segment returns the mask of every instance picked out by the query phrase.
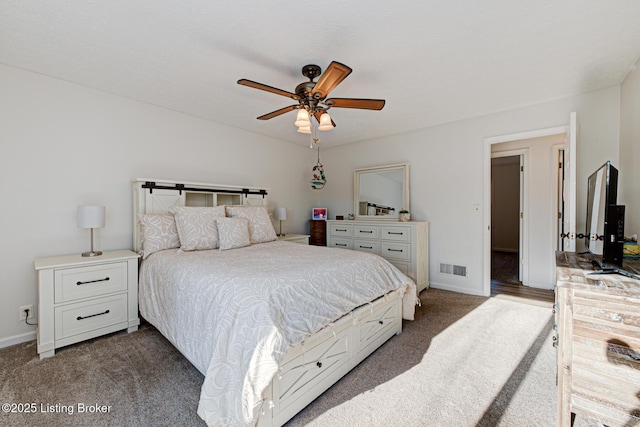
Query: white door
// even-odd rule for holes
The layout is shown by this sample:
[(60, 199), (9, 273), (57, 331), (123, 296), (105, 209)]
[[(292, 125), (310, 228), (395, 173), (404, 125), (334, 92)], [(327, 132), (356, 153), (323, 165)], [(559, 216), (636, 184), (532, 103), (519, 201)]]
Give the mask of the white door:
[(524, 240), (523, 236), (524, 230), (524, 212), (525, 208), (524, 203), (524, 196), (525, 192), (524, 183), (524, 174), (525, 162), (524, 155), (520, 153), (519, 158), (519, 184), (520, 188), (519, 195), (519, 252), (518, 264), (519, 276), (518, 280), (522, 283), (523, 281), (524, 252)]
[(577, 123), (577, 117), (576, 112), (571, 112), (565, 139), (564, 160), (564, 189), (563, 193), (564, 215), (563, 221), (564, 237), (564, 250), (570, 252), (575, 252), (576, 248), (576, 169)]

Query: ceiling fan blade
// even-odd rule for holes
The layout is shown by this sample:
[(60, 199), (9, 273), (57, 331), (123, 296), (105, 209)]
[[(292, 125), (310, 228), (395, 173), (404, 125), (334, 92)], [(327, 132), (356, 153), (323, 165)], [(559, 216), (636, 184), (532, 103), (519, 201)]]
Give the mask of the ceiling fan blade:
[(291, 105), (264, 115), (256, 118), (259, 120), (267, 120), (278, 116), (285, 113), (292, 111), (300, 106), (296, 105)]
[(273, 87), (266, 85), (253, 81), (245, 79), (240, 79), (237, 83), (245, 86), (266, 91), (283, 96), (291, 98), (296, 100), (299, 99), (298, 95), (290, 92)]
[(325, 100), (325, 104), (331, 107), (344, 108), (366, 109), (373, 110), (381, 110), (385, 104), (385, 100), (377, 99), (365, 99), (343, 98), (333, 98)]
[(312, 95), (317, 99), (323, 99), (340, 83), (352, 72), (351, 68), (345, 65), (335, 61), (333, 61), (328, 67), (315, 85), (312, 91)]
[[(320, 123), (320, 116), (326, 111), (322, 110), (319, 110), (314, 113), (314, 116), (317, 122)], [(331, 122), (334, 127), (336, 127), (336, 125), (332, 117)]]

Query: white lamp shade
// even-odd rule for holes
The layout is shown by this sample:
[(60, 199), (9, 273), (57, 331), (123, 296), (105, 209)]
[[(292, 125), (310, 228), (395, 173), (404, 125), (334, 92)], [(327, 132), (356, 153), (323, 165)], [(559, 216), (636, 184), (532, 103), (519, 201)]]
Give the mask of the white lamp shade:
[(327, 131), (333, 129), (334, 127), (331, 121), (331, 118), (328, 113), (323, 113), (320, 117), (320, 123), (318, 127), (318, 130), (323, 131)]
[(304, 109), (299, 109), (298, 111), (296, 120), (294, 124), (299, 127), (309, 127), (310, 125), (309, 115), (307, 111)]
[(81, 205), (77, 207), (77, 226), (80, 228), (101, 228), (105, 226), (105, 206)]
[(299, 127), (297, 132), (300, 133), (307, 134), (311, 134), (311, 129), (310, 125), (308, 126)]
[(287, 219), (287, 215), (286, 208), (282, 207), (279, 207), (274, 210), (274, 218), (277, 220), (285, 220)]

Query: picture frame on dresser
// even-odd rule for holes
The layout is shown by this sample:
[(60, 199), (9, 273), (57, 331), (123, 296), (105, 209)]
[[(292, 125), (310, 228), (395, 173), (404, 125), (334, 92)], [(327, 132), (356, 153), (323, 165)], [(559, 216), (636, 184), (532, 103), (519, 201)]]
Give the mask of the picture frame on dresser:
[(312, 211), (312, 219), (315, 220), (324, 220), (328, 219), (327, 214), (327, 208), (313, 208)]

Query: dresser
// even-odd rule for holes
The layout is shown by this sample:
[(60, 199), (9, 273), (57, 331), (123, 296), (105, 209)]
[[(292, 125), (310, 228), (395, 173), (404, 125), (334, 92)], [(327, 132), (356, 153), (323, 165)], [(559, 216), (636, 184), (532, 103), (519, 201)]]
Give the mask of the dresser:
[(328, 220), (327, 225), (327, 246), (368, 252), (384, 257), (415, 282), (419, 292), (429, 286), (429, 222), (413, 222)]
[(310, 245), (323, 246), (327, 246), (326, 230), (327, 220), (309, 220), (310, 237), (309, 242)]
[[(589, 425), (603, 424), (609, 426), (640, 425), (640, 281), (623, 276), (594, 274), (590, 260), (586, 255), (558, 252), (556, 256), (557, 285), (556, 290), (556, 323), (557, 335), (553, 337), (557, 352), (558, 392), (558, 426), (570, 426), (575, 416), (585, 419)], [(624, 269), (637, 275), (640, 274), (640, 261), (625, 261)]]
[(128, 250), (104, 252), (101, 256), (91, 257), (83, 257), (79, 254), (66, 256), (39, 258), (35, 260), (35, 266), (38, 276), (38, 312), (37, 351), (41, 358), (53, 356), (55, 349), (102, 335), (124, 329), (130, 332), (137, 330), (139, 324), (138, 311), (138, 254)]

